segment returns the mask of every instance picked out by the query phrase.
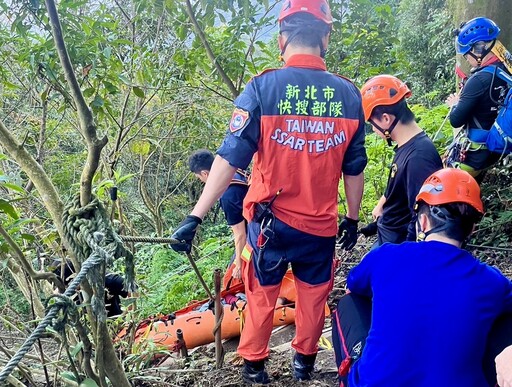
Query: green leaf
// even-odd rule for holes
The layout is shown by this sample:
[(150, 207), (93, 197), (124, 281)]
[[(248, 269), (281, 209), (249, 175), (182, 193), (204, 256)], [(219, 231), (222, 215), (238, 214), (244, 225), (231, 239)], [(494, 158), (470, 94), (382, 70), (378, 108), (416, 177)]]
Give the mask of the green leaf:
[(145, 94), (143, 90), (139, 87), (137, 86), (133, 86), (133, 91), (136, 96), (140, 98), (145, 98)]
[(93, 87), (86, 88), (88, 89), (83, 90), (83, 96), (87, 98), (93, 96), (96, 91), (97, 90)]
[(103, 56), (104, 54), (105, 58), (110, 59), (112, 51), (111, 47), (107, 46), (103, 51)]
[(80, 383), (79, 387), (98, 387), (98, 386), (94, 380), (89, 378), (86, 379)]
[(15, 209), (10, 203), (3, 199), (0, 199), (0, 210), (7, 214), (14, 219), (18, 219), (19, 217), (16, 210)]
[(81, 341), (78, 343), (72, 348), (71, 353), (70, 351), (72, 357), (74, 358), (79, 352), (83, 347), (83, 342)]
[(120, 91), (119, 90), (115, 85), (110, 82), (107, 81), (103, 81), (103, 84), (104, 86), (107, 90), (109, 94), (116, 94)]
[(125, 181), (137, 175), (136, 174), (132, 173), (121, 176), (117, 180), (117, 184), (120, 184)]
[(22, 232), (21, 237), (22, 239), (32, 242), (36, 240), (35, 236), (31, 234), (23, 233)]
[(94, 99), (91, 103), (92, 106), (98, 108), (103, 106), (104, 105), (104, 101), (102, 97), (98, 95), (96, 95)]
[(65, 372), (61, 372), (60, 375), (63, 379), (71, 380), (72, 381), (77, 382), (75, 375), (72, 372), (68, 371), (63, 371)]
[(23, 193), (25, 192), (24, 188), (12, 183), (8, 183), (7, 182), (0, 184), (3, 186), (17, 192)]
[(131, 86), (132, 85), (132, 81), (125, 76), (121, 75), (118, 76), (118, 77), (120, 81), (127, 85)]

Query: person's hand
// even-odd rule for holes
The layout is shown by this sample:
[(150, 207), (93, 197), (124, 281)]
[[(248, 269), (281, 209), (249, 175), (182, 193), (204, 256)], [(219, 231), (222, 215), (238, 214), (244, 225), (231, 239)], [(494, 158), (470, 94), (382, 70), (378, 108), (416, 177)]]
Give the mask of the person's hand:
[(512, 345), (507, 347), (495, 358), (497, 378), (497, 382), (500, 387), (512, 387)]
[(377, 234), (378, 227), (377, 225), (377, 221), (375, 221), (359, 229), (359, 232), (365, 236), (365, 237), (369, 237), (374, 235)]
[(451, 108), (457, 104), (459, 100), (459, 95), (454, 93), (451, 93), (447, 98), (445, 102), (447, 106)]
[(174, 243), (170, 245), (173, 250), (179, 252), (185, 252), (190, 253), (192, 245), (192, 241), (195, 235), (198, 225), (202, 223), (202, 221), (199, 217), (192, 215), (188, 215), (178, 226), (172, 235), (172, 239), (176, 239), (182, 243)]
[(374, 221), (378, 219), (383, 213), (383, 207), (386, 201), (386, 198), (383, 196), (382, 195), (377, 204), (372, 211), (372, 217)]
[(340, 238), (338, 242), (340, 243), (340, 247), (343, 248), (347, 251), (352, 249), (355, 245), (357, 241), (357, 230), (358, 220), (351, 219), (345, 216), (343, 220), (339, 224), (337, 236)]
[(241, 259), (240, 257), (236, 257), (234, 261), (235, 268), (233, 269), (232, 273), (232, 277), (236, 279), (241, 279), (242, 277), (242, 269), (241, 271), (242, 265)]

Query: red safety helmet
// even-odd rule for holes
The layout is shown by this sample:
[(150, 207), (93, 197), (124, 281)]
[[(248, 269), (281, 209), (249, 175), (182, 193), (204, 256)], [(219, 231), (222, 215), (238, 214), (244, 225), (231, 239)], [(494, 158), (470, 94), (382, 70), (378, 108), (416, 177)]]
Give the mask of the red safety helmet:
[(404, 97), (408, 98), (412, 95), (411, 91), (406, 84), (394, 76), (388, 75), (380, 75), (373, 77), (365, 83), (361, 89), (363, 110), (365, 121), (368, 121), (375, 107), (385, 105), (392, 105), (398, 102)]
[(278, 22), (280, 23), (287, 17), (296, 13), (305, 12), (310, 14), (329, 25), (332, 25), (333, 21), (331, 11), (329, 5), (326, 0), (283, 0), (283, 6), (279, 15)]
[(480, 195), (480, 187), (474, 178), (467, 172), (463, 170), (451, 168), (444, 168), (434, 173), (426, 179), (421, 188), (419, 193), (416, 198), (416, 203), (423, 202), (433, 206), (454, 203), (466, 203), (472, 207), (481, 214), (483, 214), (483, 204)]

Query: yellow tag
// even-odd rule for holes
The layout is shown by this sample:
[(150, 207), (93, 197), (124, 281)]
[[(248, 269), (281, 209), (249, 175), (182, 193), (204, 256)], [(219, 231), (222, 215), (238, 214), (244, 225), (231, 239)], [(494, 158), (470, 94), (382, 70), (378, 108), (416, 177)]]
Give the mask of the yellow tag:
[(241, 257), (244, 261), (249, 262), (251, 261), (253, 251), (252, 247), (248, 244), (246, 244), (241, 254)]
[(507, 68), (509, 72), (512, 72), (512, 56), (510, 53), (502, 43), (498, 40), (496, 40), (495, 44), (493, 47), (491, 51), (500, 59), (500, 61), (504, 63)]

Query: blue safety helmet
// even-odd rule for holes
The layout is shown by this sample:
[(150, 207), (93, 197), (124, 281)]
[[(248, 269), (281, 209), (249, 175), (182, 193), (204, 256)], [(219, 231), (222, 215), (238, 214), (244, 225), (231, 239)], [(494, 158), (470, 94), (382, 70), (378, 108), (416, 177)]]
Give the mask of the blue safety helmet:
[(468, 22), (462, 24), (458, 31), (456, 42), (456, 50), (458, 54), (464, 55), (468, 53), (476, 42), (482, 41), (487, 42), (495, 40), (500, 35), (500, 29), (495, 22), (485, 17), (478, 17), (468, 21)]

